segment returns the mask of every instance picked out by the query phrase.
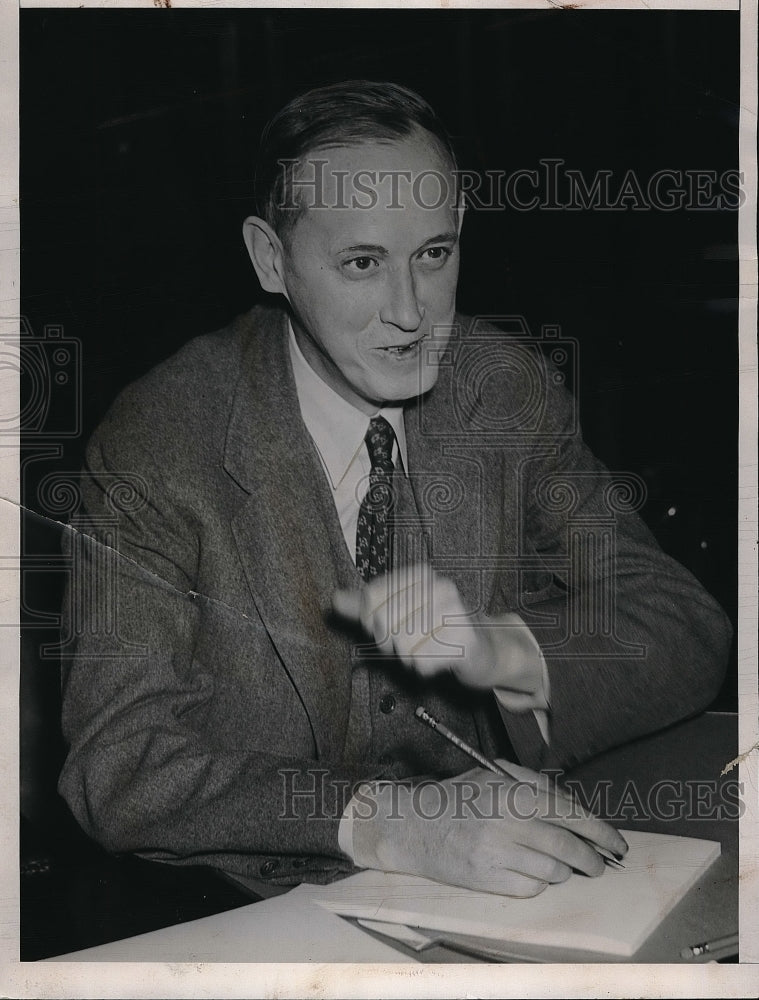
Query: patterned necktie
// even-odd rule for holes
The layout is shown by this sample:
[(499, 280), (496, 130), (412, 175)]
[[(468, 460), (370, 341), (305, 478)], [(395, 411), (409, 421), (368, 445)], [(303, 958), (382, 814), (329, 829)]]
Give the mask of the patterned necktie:
[(394, 468), (392, 460), (392, 453), (395, 437), (392, 427), (383, 417), (375, 417), (370, 422), (365, 439), (371, 463), (369, 487), (360, 507), (356, 535), (356, 565), (363, 579), (369, 581), (388, 572), (390, 568), (389, 523), (393, 504), (393, 492), (392, 479)]

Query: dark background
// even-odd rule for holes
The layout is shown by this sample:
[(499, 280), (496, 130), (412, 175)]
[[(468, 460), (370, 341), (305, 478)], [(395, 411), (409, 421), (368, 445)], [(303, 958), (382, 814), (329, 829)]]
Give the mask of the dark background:
[[(412, 11), (22, 11), (21, 15), (21, 193), (23, 310), (33, 346), (21, 381), (27, 404), (23, 480), (27, 507), (66, 520), (39, 496), (44, 476), (78, 470), (86, 440), (119, 390), (194, 335), (221, 327), (261, 296), (239, 234), (242, 219), (252, 211), (252, 163), (258, 135), (268, 116), (302, 89), (350, 77), (388, 79), (412, 86), (434, 105), (456, 139), (464, 169), (538, 169), (540, 159), (558, 158), (590, 179), (597, 170), (613, 170), (616, 183), (632, 167), (644, 181), (658, 170), (736, 170), (739, 103), (738, 12)], [(586, 440), (612, 469), (636, 471), (649, 485), (644, 516), (665, 549), (691, 569), (736, 621), (737, 373), (737, 211), (469, 211), (464, 230), (459, 306), (470, 313), (523, 314), (534, 333), (552, 323), (580, 344), (579, 398)], [(30, 819), (45, 814), (36, 793), (53, 789), (61, 742), (51, 721), (57, 712), (57, 662), (40, 658), (40, 644), (56, 641), (55, 625), (65, 575), (56, 526), (30, 513), (24, 521), (22, 806)], [(735, 709), (736, 654), (716, 707)], [(53, 326), (62, 329), (71, 364), (56, 364)], [(71, 418), (81, 389), (81, 420)], [(42, 385), (45, 406), (34, 403)]]

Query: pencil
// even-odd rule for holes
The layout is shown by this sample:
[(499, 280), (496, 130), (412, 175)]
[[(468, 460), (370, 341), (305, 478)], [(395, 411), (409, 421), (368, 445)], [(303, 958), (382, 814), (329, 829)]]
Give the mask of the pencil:
[[(503, 776), (515, 778), (521, 780), (518, 775), (511, 774), (505, 769), (479, 752), (428, 712), (423, 706), (418, 706), (415, 711), (416, 717), (448, 740), (473, 759), (492, 772)], [(624, 868), (623, 864), (616, 858), (612, 856), (603, 848), (591, 842), (580, 834), (576, 834), (593, 848), (603, 859), (606, 864), (613, 867)]]
[(681, 950), (681, 958), (691, 958), (698, 957), (704, 954), (710, 954), (730, 948), (737, 949), (739, 941), (738, 933), (734, 933), (723, 937), (691, 946), (686, 947)]
[(419, 706), (415, 711), (415, 716), (438, 732), (461, 750), (489, 770), (503, 776), (510, 776), (507, 771), (486, 757), (455, 734), (442, 723), (426, 711), (425, 707)]

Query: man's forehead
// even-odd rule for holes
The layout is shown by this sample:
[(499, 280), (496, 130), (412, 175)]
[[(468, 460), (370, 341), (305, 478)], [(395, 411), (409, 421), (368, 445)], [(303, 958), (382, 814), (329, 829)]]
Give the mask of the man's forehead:
[(342, 251), (383, 251), (389, 254), (412, 252), (429, 243), (456, 239), (457, 233), (456, 215), (448, 205), (432, 210), (405, 206), (398, 211), (380, 205), (369, 208), (352, 207), (308, 208), (302, 211), (295, 228), (295, 239), (299, 233), (310, 243), (318, 245), (329, 253), (338, 253)]
[(355, 144), (316, 149), (305, 155), (294, 170), (292, 183), (294, 200), (302, 210), (363, 210), (386, 209), (398, 213), (415, 209), (430, 212), (447, 208), (454, 209), (456, 201), (455, 178), (452, 163), (433, 136), (419, 130), (408, 137), (392, 141), (368, 141)]
[(425, 130), (418, 128), (403, 137), (366, 139), (319, 146), (303, 155), (303, 159), (314, 158), (329, 160), (336, 167), (344, 166), (355, 171), (365, 168), (370, 170), (384, 167), (405, 168), (414, 171), (429, 169), (451, 170), (450, 159), (437, 138)]

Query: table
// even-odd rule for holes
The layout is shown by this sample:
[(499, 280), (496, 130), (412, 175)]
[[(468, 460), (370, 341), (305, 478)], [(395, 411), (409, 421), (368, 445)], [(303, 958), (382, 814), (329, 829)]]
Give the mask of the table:
[[(719, 773), (736, 756), (737, 718), (733, 713), (708, 713), (607, 753), (581, 766), (564, 778), (591, 801), (596, 793), (599, 814), (623, 827), (717, 840), (722, 844), (722, 855), (633, 958), (635, 962), (680, 962), (680, 947), (731, 933), (738, 927), (738, 811), (736, 772)], [(399, 944), (393, 944), (287, 893), (235, 910), (109, 944), (61, 956), (54, 961), (289, 962), (405, 962), (470, 962), (474, 959), (437, 946), (418, 954)], [(548, 949), (535, 949), (535, 956), (545, 961), (571, 960)], [(572, 952), (571, 961), (598, 961), (598, 956)], [(261, 885), (248, 882), (248, 890), (254, 894)]]

